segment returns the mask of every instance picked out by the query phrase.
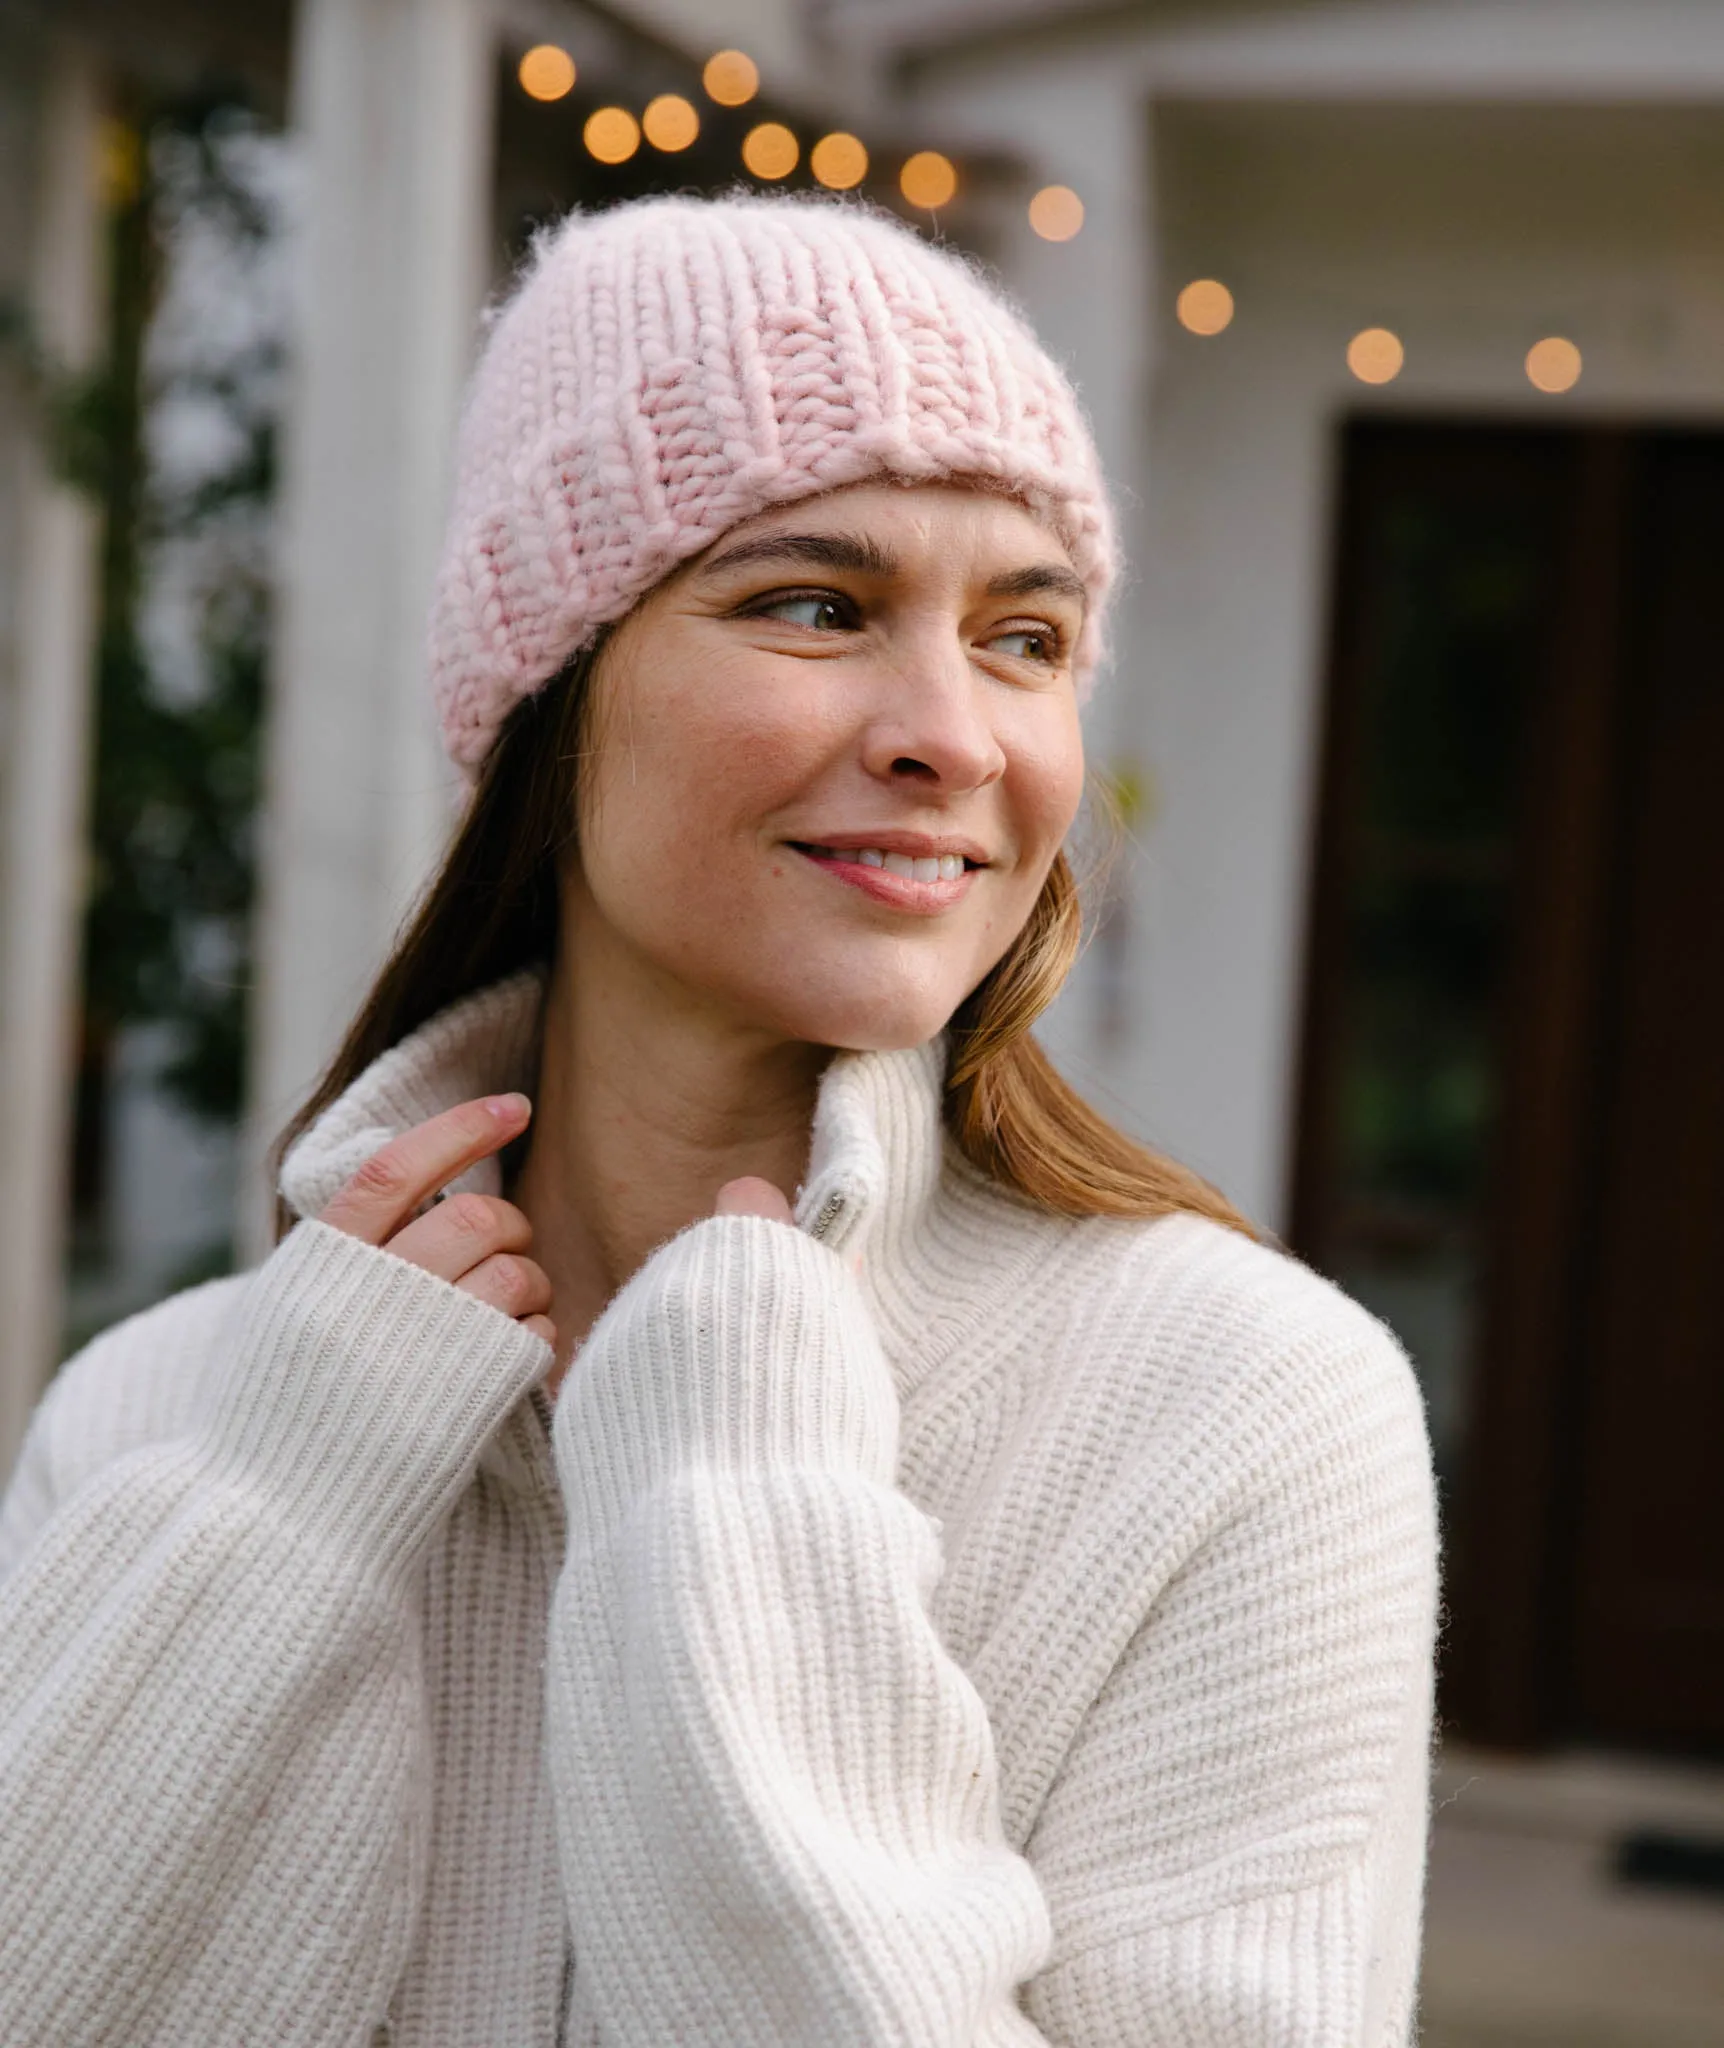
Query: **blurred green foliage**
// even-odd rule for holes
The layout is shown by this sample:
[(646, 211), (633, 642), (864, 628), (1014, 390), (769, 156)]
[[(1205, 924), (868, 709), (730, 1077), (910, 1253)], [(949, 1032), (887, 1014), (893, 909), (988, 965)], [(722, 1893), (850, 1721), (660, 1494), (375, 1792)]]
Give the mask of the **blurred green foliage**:
[[(96, 1094), (117, 1031), (143, 1021), (171, 1024), (174, 1052), (158, 1079), (185, 1106), (209, 1119), (236, 1120), (243, 1101), (259, 751), (269, 599), (266, 579), (243, 553), (200, 609), (198, 689), (171, 691), (154, 669), (141, 625), (149, 576), (168, 550), (266, 512), (274, 487), (273, 413), (256, 395), (277, 371), (272, 342), (214, 368), (152, 361), (148, 341), (175, 235), (194, 214), (242, 251), (273, 233), (272, 216), (248, 184), (230, 144), (252, 118), (224, 94), (132, 109), (136, 174), (111, 195), (109, 352), (99, 375), (69, 379), (38, 363), (35, 378), (60, 472), (99, 499), (104, 513), (89, 867), (83, 961), (85, 1025), (81, 1102)], [(222, 409), (229, 427), (223, 461), (188, 480), (163, 476), (150, 459), (150, 408), (187, 397)]]

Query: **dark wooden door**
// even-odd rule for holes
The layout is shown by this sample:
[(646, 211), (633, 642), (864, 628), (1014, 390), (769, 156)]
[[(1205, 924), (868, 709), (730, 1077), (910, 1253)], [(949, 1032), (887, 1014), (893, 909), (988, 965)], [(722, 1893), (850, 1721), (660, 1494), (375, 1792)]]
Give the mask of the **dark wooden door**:
[(1581, 1352), (1581, 1418), (1570, 1589), (1572, 1715), (1580, 1729), (1607, 1737), (1708, 1743), (1724, 1735), (1724, 437), (1650, 436), (1635, 461), (1612, 872), (1612, 944), (1604, 990), (1590, 1296)]
[(1345, 432), (1327, 733), (1310, 933), (1292, 1224), (1294, 1245), (1398, 1327), (1421, 1370), (1432, 1412), (1447, 1527), (1444, 1716), (1471, 1737), (1512, 1746), (1566, 1735), (1724, 1747), (1724, 860), (1707, 838), (1724, 820), (1724, 570), (1724, 436), (1585, 429), (1517, 429), (1442, 421), (1358, 423)]

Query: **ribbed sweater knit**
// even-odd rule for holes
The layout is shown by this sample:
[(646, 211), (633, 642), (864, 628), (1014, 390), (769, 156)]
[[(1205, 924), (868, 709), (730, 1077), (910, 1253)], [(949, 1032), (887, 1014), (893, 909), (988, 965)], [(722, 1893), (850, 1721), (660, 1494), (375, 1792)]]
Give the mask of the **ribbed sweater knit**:
[[(837, 1056), (823, 1080), (796, 1227), (745, 1216), (700, 1221), (659, 1248), (607, 1307), (550, 1409), (544, 1345), (502, 1314), (388, 1253), (305, 1219), (257, 1270), (183, 1294), (98, 1339), (64, 1369), (38, 1412), (0, 1517), (0, 2034), (7, 2047), (772, 2048), (1165, 2048), (1384, 2048), (1410, 2037), (1424, 1849), (1436, 1559), (1423, 1412), (1405, 1360), (1379, 1324), (1291, 1258), (1200, 1219), (1065, 1220), (1030, 1210), (976, 1173), (942, 1134), (940, 1042), (911, 1052)], [(283, 1185), (307, 1217), (383, 1138), (470, 1094), (532, 1082), (539, 981), (522, 976), (460, 1004), (380, 1060), (298, 1145)]]

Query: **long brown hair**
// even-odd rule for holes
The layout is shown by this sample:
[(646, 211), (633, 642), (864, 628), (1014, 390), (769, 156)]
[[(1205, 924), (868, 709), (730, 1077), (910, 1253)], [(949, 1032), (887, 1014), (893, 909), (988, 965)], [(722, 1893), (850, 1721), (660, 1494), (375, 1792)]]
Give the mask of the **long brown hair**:
[[(601, 642), (577, 655), (547, 687), (514, 707), (488, 757), (449, 851), (403, 930), (330, 1065), (277, 1144), (275, 1160), (372, 1062), (451, 1003), (517, 970), (553, 959), (558, 937), (558, 865), (575, 832), (576, 799), (590, 744), (589, 686)], [(1079, 953), (1083, 916), (1072, 867), (1062, 850), (1022, 932), (952, 1018), (943, 1119), (962, 1153), (993, 1181), (1040, 1209), (1063, 1215), (1148, 1219), (1183, 1210), (1254, 1235), (1249, 1225), (1218, 1191), (1188, 1169), (1132, 1141), (1081, 1098), (1061, 1077), (1029, 1029), (1056, 994)]]

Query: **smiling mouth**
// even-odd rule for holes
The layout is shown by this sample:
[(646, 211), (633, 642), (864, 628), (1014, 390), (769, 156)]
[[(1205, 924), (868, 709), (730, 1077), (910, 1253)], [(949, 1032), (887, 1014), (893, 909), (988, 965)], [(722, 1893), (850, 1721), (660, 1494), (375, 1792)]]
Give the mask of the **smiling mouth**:
[(915, 915), (934, 915), (951, 908), (967, 895), (975, 877), (983, 865), (955, 852), (931, 856), (911, 856), (882, 849), (829, 848), (810, 843), (787, 842), (798, 855), (838, 884), (846, 886), (889, 908)]

